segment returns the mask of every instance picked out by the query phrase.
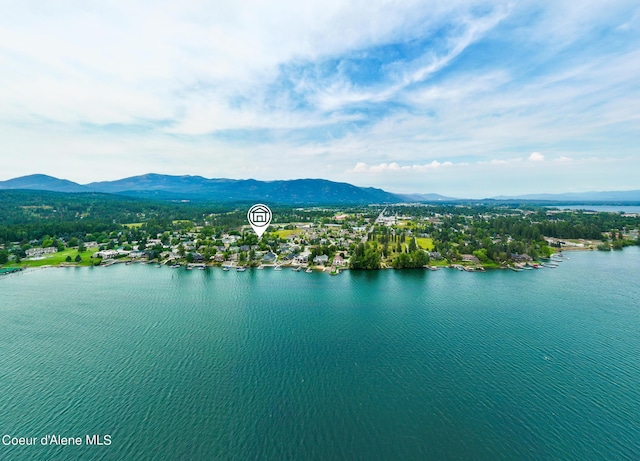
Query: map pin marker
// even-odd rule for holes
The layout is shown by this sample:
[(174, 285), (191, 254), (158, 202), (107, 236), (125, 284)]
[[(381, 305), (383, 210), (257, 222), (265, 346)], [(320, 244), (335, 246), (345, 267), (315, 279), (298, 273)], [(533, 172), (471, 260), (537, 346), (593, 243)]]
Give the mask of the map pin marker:
[(254, 204), (249, 210), (247, 216), (249, 222), (252, 228), (259, 238), (262, 236), (267, 229), (270, 223), (272, 215), (271, 211), (266, 205), (262, 204)]

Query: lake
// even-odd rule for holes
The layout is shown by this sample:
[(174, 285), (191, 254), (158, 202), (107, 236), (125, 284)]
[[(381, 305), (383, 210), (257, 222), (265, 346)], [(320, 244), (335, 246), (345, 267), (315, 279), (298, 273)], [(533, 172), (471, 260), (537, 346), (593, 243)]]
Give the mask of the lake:
[(584, 210), (600, 212), (623, 213), (640, 213), (640, 206), (628, 205), (564, 205), (562, 206), (551, 206), (548, 208), (556, 208), (562, 210)]
[[(569, 258), (554, 269), (470, 273), (444, 269), (433, 272), (420, 270), (363, 272), (347, 271), (339, 275), (270, 270), (224, 271), (216, 268), (190, 271), (143, 265), (38, 270), (0, 277), (0, 436), (34, 438), (36, 446), (0, 445), (0, 458), (27, 460), (71, 459), (378, 460), (470, 459), (479, 460), (639, 459), (640, 444), (640, 247), (614, 252), (565, 252)], [(41, 445), (40, 440), (46, 436), (81, 437), (82, 445)], [(100, 435), (88, 446), (86, 436)]]

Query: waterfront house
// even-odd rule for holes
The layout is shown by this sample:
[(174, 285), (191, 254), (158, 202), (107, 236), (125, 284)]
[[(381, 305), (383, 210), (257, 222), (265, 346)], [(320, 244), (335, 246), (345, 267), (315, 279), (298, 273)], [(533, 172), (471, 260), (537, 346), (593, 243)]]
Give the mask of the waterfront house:
[(308, 262), (308, 258), (309, 254), (307, 253), (302, 253), (304, 254), (299, 254), (295, 256), (294, 261), (297, 264), (305, 264)]
[(333, 265), (336, 266), (342, 266), (346, 265), (346, 261), (344, 259), (341, 255), (336, 255), (333, 260)]
[(277, 257), (277, 255), (272, 252), (267, 252), (262, 258), (263, 261), (267, 263), (272, 263), (276, 261)]
[(480, 261), (475, 255), (471, 254), (461, 254), (461, 257), (462, 261), (467, 262), (469, 262), (474, 264), (478, 264), (481, 262)]
[(92, 256), (93, 258), (112, 259), (118, 257), (121, 253), (116, 250), (110, 250), (106, 249), (108, 250), (102, 250), (97, 252)]
[(54, 253), (58, 252), (58, 248), (56, 247), (48, 247), (44, 248), (35, 248), (27, 249), (25, 253), (28, 258), (37, 257), (41, 257), (45, 255)]
[(324, 255), (321, 255), (314, 257), (313, 262), (316, 264), (325, 264), (327, 263), (329, 258), (328, 256), (323, 254)]

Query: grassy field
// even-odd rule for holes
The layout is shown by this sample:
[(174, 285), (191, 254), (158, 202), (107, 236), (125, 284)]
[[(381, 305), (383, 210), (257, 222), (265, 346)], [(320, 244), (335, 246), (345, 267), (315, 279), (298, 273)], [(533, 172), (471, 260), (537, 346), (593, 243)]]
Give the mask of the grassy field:
[[(76, 264), (74, 260), (79, 253), (78, 253), (77, 249), (68, 249), (63, 251), (51, 254), (42, 259), (34, 260), (29, 260), (25, 259), (18, 263), (12, 262), (3, 267), (40, 267), (48, 265), (58, 265), (62, 263), (67, 263), (66, 260), (67, 256), (70, 256), (72, 260), (71, 264)], [(97, 248), (92, 248), (87, 251), (80, 253), (82, 261), (76, 265), (83, 266), (91, 266), (95, 260), (90, 257), (97, 251)]]
[(419, 248), (431, 251), (434, 249), (433, 240), (432, 238), (416, 237), (416, 242)]
[(122, 225), (131, 229), (134, 228), (138, 228), (142, 226), (144, 224), (142, 223), (127, 223), (129, 224), (124, 224)]
[(448, 266), (449, 262), (447, 260), (441, 259), (443, 260), (430, 260), (429, 265), (434, 266), (438, 266), (443, 267)]
[(482, 266), (486, 269), (497, 269), (503, 267), (499, 264), (494, 262), (487, 262), (482, 264)]
[(282, 229), (284, 230), (278, 230), (275, 232), (278, 238), (285, 238), (291, 235), (297, 234), (300, 232), (296, 229), (290, 230), (286, 230)]

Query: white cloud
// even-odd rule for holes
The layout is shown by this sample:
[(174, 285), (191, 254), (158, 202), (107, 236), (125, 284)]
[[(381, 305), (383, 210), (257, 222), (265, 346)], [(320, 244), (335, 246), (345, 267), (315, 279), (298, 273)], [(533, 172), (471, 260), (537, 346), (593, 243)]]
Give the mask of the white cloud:
[(573, 161), (574, 159), (570, 157), (565, 156), (561, 156), (553, 160), (554, 162), (563, 163), (569, 163)]
[(424, 164), (405, 165), (401, 165), (396, 162), (388, 163), (383, 163), (376, 165), (368, 165), (363, 162), (359, 162), (351, 169), (347, 172), (356, 173), (374, 173), (397, 172), (422, 172), (456, 166), (465, 166), (469, 164), (465, 163), (459, 163), (455, 164), (449, 161), (441, 162), (434, 160), (432, 162)]
[(528, 158), (529, 161), (538, 162), (544, 161), (544, 155), (538, 152), (533, 152)]

